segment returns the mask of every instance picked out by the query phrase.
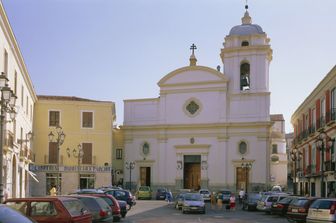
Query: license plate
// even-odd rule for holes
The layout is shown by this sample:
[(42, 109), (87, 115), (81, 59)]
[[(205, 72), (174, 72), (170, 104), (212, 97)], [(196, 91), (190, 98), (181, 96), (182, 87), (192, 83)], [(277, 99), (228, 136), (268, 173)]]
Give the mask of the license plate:
[(292, 209), (292, 212), (296, 212), (294, 213), (298, 212), (298, 209)]
[(278, 206), (277, 205), (273, 205), (274, 208)]
[(197, 209), (197, 207), (193, 207), (190, 209)]

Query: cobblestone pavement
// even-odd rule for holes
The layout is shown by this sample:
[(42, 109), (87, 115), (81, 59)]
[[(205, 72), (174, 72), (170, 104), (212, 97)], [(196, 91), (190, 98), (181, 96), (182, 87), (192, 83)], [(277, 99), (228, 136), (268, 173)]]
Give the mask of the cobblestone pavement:
[(137, 201), (137, 203), (127, 214), (126, 218), (122, 219), (121, 222), (134, 223), (193, 223), (197, 222), (210, 223), (252, 223), (283, 223), (287, 222), (286, 218), (284, 217), (273, 215), (269, 215), (262, 212), (248, 211), (243, 211), (238, 206), (236, 211), (229, 211), (222, 209), (212, 209), (207, 202), (207, 209), (206, 214), (184, 214), (180, 211), (175, 209), (172, 204), (168, 204), (164, 201)]

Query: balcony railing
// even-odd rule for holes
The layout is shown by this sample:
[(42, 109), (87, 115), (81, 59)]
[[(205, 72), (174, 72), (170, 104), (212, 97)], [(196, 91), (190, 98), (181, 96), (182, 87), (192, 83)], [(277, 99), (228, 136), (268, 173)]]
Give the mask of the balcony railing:
[(327, 120), (326, 119), (327, 123), (332, 122), (330, 121), (335, 121), (336, 119), (336, 108), (332, 108), (328, 111), (327, 112), (326, 114)]
[(306, 168), (306, 176), (309, 175), (311, 175), (312, 171), (312, 166), (310, 165), (309, 164)]

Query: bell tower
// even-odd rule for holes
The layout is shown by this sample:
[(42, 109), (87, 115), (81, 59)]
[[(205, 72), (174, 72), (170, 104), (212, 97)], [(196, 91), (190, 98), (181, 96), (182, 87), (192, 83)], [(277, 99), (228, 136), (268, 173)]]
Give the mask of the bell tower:
[(247, 4), (245, 7), (246, 10), (242, 19), (242, 24), (233, 27), (230, 31), (229, 35), (226, 36), (223, 44), (224, 48), (222, 49), (220, 54), (224, 67), (224, 73), (230, 77), (230, 85), (231, 93), (239, 93), (244, 91), (248, 91), (252, 93), (265, 92), (269, 92), (269, 65), (272, 59), (272, 50), (269, 44), (270, 40), (260, 26), (256, 24), (252, 24), (252, 19), (249, 14)]
[[(260, 26), (256, 24), (252, 24), (252, 19), (249, 14), (247, 5), (246, 4), (244, 16), (242, 18), (242, 24), (233, 27), (225, 38), (220, 55), (224, 66), (224, 74), (229, 77), (229, 81), (228, 92), (232, 98), (231, 104), (235, 107), (235, 103), (240, 103), (236, 100), (241, 100), (241, 105), (246, 105), (250, 111), (246, 115), (252, 119), (265, 120), (265, 119), (269, 120), (270, 101), (269, 82), (269, 65), (272, 59), (272, 50), (269, 44), (270, 40)], [(250, 105), (265, 108), (265, 111), (261, 111), (263, 117), (256, 117), (258, 112), (260, 113), (260, 108), (251, 109)]]

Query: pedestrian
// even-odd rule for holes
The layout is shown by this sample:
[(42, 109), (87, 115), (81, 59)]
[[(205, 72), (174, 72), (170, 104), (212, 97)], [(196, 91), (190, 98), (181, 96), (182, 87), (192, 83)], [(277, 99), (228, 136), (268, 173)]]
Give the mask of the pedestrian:
[(230, 197), (230, 210), (234, 211), (235, 209), (235, 196), (233, 192)]
[(217, 206), (220, 211), (222, 208), (222, 204), (223, 202), (222, 197), (222, 193), (218, 193), (217, 200)]
[(239, 192), (239, 204), (242, 204), (243, 199), (245, 195), (245, 192), (242, 188)]
[(166, 200), (169, 205), (171, 201), (172, 203), (172, 194), (170, 190), (166, 192)]
[(216, 196), (215, 192), (211, 192), (213, 193), (210, 195), (211, 209), (215, 209), (216, 207)]
[(55, 185), (52, 185), (52, 186), (49, 192), (50, 192), (50, 196), (56, 196), (57, 194), (57, 190)]

